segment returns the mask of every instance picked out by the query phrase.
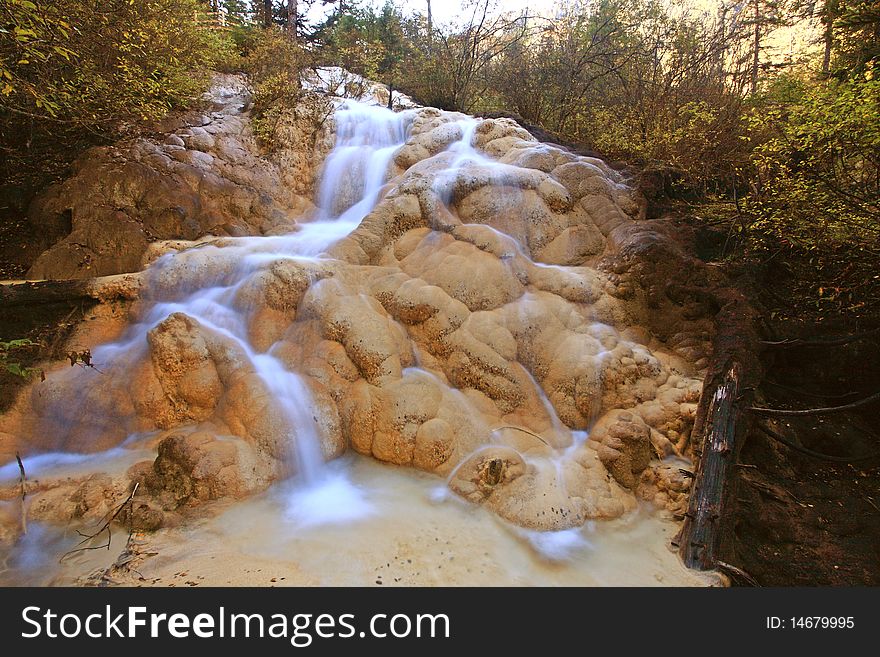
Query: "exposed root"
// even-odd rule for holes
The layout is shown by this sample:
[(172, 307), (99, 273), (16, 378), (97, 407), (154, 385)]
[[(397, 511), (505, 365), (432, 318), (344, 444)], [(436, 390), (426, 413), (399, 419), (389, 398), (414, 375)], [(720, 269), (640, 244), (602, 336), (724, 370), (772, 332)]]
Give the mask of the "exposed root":
[(768, 346), (779, 348), (810, 347), (824, 347), (845, 345), (857, 341), (875, 336), (880, 334), (880, 327), (864, 332), (833, 338), (799, 339), (787, 339), (776, 341), (762, 341), (761, 344)]

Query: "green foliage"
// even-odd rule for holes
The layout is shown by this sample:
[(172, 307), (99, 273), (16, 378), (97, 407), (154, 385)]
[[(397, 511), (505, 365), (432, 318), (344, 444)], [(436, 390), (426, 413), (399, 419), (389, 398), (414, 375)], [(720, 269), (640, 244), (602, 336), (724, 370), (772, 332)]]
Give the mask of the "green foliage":
[(19, 362), (11, 360), (14, 356), (15, 352), (24, 350), (39, 345), (29, 339), (17, 339), (9, 341), (0, 341), (0, 369), (18, 377), (27, 378), (38, 372), (36, 369), (25, 367)]
[(0, 135), (7, 157), (3, 173), (9, 182), (20, 184), (33, 176), (58, 170), (81, 148), (98, 140), (115, 138), (129, 125), (158, 118), (187, 102), (204, 88), (207, 78), (205, 72), (234, 52), (226, 33), (213, 29), (209, 20), (198, 13), (204, 6), (195, 0), (55, 0), (48, 2), (7, 0), (0, 7)]
[(858, 76), (870, 72), (877, 74), (880, 67), (880, 4), (875, 0), (837, 0), (833, 24), (835, 25), (836, 45), (833, 68), (837, 78), (845, 78), (852, 74)]
[(312, 55), (297, 41), (291, 38), (289, 34), (276, 25), (252, 33), (244, 66), (253, 89), (253, 130), (263, 145), (271, 146), (276, 127), (286, 111), (295, 108), (302, 97), (300, 80), (303, 69), (312, 64)]
[[(468, 112), (493, 108), (491, 101), (502, 94), (498, 78), (492, 74), (506, 57), (515, 62), (515, 53), (523, 54), (529, 29), (526, 15), (493, 15), (488, 11), (494, 7), (490, 0), (472, 0), (462, 5), (463, 22), (451, 29), (434, 31), (429, 39), (415, 39), (416, 45), (408, 55), (405, 67), (405, 90), (425, 103), (449, 110)], [(417, 24), (409, 29), (416, 33)]]
[(318, 28), (313, 38), (321, 44), (320, 63), (327, 65), (337, 65), (368, 78), (392, 83), (400, 75), (400, 66), (411, 45), (405, 38), (406, 22), (400, 11), (389, 1), (378, 12), (371, 6), (360, 7), (350, 2), (345, 14), (334, 13)]
[(728, 44), (723, 21), (702, 15), (673, 14), (660, 2), (635, 2), (631, 0), (604, 0), (594, 3), (568, 2), (559, 16), (537, 34), (506, 52), (492, 68), (490, 86), (496, 93), (489, 101), (493, 109), (513, 109), (527, 121), (546, 127), (567, 140), (580, 143), (613, 158), (635, 163), (660, 163), (680, 169), (690, 187), (702, 190), (731, 184), (737, 162), (748, 158), (740, 138), (746, 129), (740, 110), (743, 102), (723, 71), (724, 49)]
[(748, 202), (748, 208), (755, 218), (750, 229), (754, 248), (766, 250), (781, 248), (800, 257), (813, 271), (812, 297), (822, 304), (853, 309), (863, 302), (858, 291), (878, 283), (877, 264), (880, 258), (880, 83), (869, 75), (858, 78), (817, 84), (805, 79), (788, 80), (780, 97), (769, 95), (750, 116), (750, 129), (756, 146), (753, 153), (755, 191)]

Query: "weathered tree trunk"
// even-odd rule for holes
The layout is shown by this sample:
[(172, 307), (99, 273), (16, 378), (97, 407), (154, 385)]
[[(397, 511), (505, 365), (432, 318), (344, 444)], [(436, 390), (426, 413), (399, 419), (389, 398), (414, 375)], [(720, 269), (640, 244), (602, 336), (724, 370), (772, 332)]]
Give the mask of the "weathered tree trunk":
[(706, 375), (691, 437), (696, 474), (684, 523), (676, 540), (685, 566), (701, 570), (714, 569), (718, 563), (725, 538), (733, 528), (726, 514), (734, 494), (738, 455), (749, 430), (751, 417), (746, 410), (752, 390), (759, 384), (763, 374), (760, 359), (759, 315), (743, 295), (731, 288), (716, 292), (719, 309), (715, 317), (716, 334), (713, 343), (713, 355)]
[(263, 27), (266, 28), (270, 27), (273, 23), (273, 4), (272, 0), (263, 0)]
[(750, 82), (750, 90), (753, 95), (757, 93), (758, 87), (758, 77), (760, 60), (761, 25), (760, 0), (753, 0), (754, 16), (753, 56), (751, 69)]
[(288, 0), (287, 30), (293, 39), (297, 38), (298, 8), (298, 0)]
[(433, 30), (432, 13), (431, 0), (427, 0), (427, 36), (429, 47), (433, 42)]
[(702, 448), (693, 491), (682, 531), (681, 552), (683, 560), (688, 567), (704, 570), (713, 568), (717, 559), (718, 545), (721, 535), (718, 526), (723, 515), (731, 470), (735, 464), (742, 428), (736, 405), (740, 390), (740, 366), (734, 362), (719, 383), (703, 390), (708, 399), (708, 408), (701, 431), (702, 437)]

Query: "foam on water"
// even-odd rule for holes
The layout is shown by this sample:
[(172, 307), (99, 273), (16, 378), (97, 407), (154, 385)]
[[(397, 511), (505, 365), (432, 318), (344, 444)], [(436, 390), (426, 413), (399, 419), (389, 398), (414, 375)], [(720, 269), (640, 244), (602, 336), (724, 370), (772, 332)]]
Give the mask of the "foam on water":
[(551, 562), (560, 562), (569, 560), (578, 552), (585, 550), (593, 549), (593, 544), (585, 537), (583, 528), (573, 528), (568, 530), (543, 532), (533, 531), (524, 531), (522, 535), (539, 557)]
[[(336, 144), (324, 163), (314, 220), (300, 223), (289, 235), (224, 239), (221, 246), (206, 245), (195, 248), (210, 250), (211, 274), (188, 281), (186, 276), (171, 278), (173, 285), (156, 284), (152, 303), (119, 340), (93, 349), (94, 361), (108, 364), (108, 375), (125, 376), (125, 366), (147, 350), (147, 332), (176, 312), (182, 312), (238, 345), (265, 385), (286, 424), (291, 476), (258, 498), (237, 503), (200, 535), (198, 530), (184, 538), (277, 560), (295, 552), (303, 570), (317, 573), (324, 583), (364, 583), (363, 552), (400, 550), (400, 542), (418, 546), (422, 571), (411, 576), (411, 583), (445, 582), (440, 573), (427, 577), (431, 559), (448, 558), (435, 544), (441, 535), (464, 552), (485, 554), (484, 572), (491, 578), (525, 572), (520, 583), (569, 583), (546, 565), (564, 564), (579, 582), (603, 582), (605, 563), (616, 565), (627, 553), (615, 551), (629, 533), (644, 537), (639, 525), (625, 525), (619, 540), (606, 533), (594, 541), (591, 526), (554, 532), (534, 532), (514, 527), (452, 495), (432, 477), (346, 456), (328, 465), (324, 460), (318, 412), (305, 377), (288, 369), (271, 348), (261, 352), (249, 344), (247, 312), (235, 304), (240, 288), (250, 277), (283, 258), (318, 263), (330, 247), (353, 231), (376, 204), (388, 180), (388, 169), (395, 153), (405, 142), (414, 115), (348, 101), (335, 112)], [(461, 137), (446, 149), (443, 169), (435, 178), (434, 189), (447, 203), (456, 180), (466, 166), (502, 185), (510, 167), (493, 160), (472, 146), (478, 120), (466, 117), (458, 122)], [(566, 489), (562, 461), (587, 440), (586, 432), (571, 432), (558, 416), (549, 398), (529, 370), (522, 368), (554, 434), (562, 439), (552, 456), (533, 457), (529, 463), (555, 469), (557, 484)], [(120, 446), (99, 455), (52, 453), (27, 457), (29, 476), (119, 459), (132, 450)], [(20, 544), (20, 569), (33, 571), (42, 568), (39, 553), (56, 544), (57, 536), (34, 524), (33, 533)], [(462, 410), (480, 416), (466, 395), (426, 368), (410, 367), (402, 374), (429, 378), (458, 399)], [(161, 257), (148, 272), (157, 281), (174, 268), (188, 267), (188, 251)], [(516, 239), (490, 226), (484, 227), (500, 235), (510, 257), (528, 257)], [(452, 582), (472, 584), (477, 575), (454, 564)], [(0, 468), (0, 481), (18, 478), (18, 466), (14, 461)], [(527, 291), (517, 303), (517, 312), (526, 313), (535, 295)], [(667, 559), (650, 551), (650, 556), (667, 567)], [(450, 481), (467, 458), (449, 474)], [(493, 447), (485, 444), (472, 454)]]
[(367, 491), (351, 481), (348, 472), (342, 469), (340, 464), (331, 464), (317, 481), (300, 482), (295, 480), (282, 489), (284, 497), (284, 517), (291, 523), (300, 528), (308, 528), (324, 525), (343, 523), (347, 524), (368, 518), (376, 513), (376, 507), (370, 500)]

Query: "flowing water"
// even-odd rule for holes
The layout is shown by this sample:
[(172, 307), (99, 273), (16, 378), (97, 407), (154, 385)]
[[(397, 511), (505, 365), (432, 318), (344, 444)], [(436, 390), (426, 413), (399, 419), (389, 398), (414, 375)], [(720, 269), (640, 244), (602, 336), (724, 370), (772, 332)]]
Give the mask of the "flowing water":
[[(172, 575), (161, 567), (175, 554), (183, 561), (207, 554), (218, 566), (228, 559), (246, 559), (275, 565), (293, 583), (375, 583), (498, 583), (695, 583), (663, 545), (674, 525), (641, 514), (598, 532), (590, 526), (562, 532), (529, 532), (515, 528), (484, 511), (447, 496), (437, 496), (438, 479), (348, 456), (327, 465), (324, 461), (315, 407), (307, 384), (297, 372), (290, 371), (272, 351), (253, 348), (248, 337), (248, 311), (237, 304), (239, 289), (252, 273), (265, 269), (281, 257), (318, 262), (329, 247), (353, 231), (379, 200), (394, 152), (404, 144), (413, 115), (348, 101), (336, 110), (336, 144), (324, 165), (316, 216), (289, 235), (231, 239), (222, 246), (201, 247), (216, 251), (217, 269), (205, 282), (152, 287), (151, 306), (120, 340), (94, 349), (95, 362), (121, 365), (145, 351), (147, 332), (175, 312), (182, 312), (237, 344), (255, 368), (287, 424), (291, 476), (260, 497), (237, 503), (220, 517), (176, 533), (164, 530), (154, 538), (166, 560), (146, 573), (157, 582)], [(94, 554), (50, 567), (44, 557), (63, 544), (64, 531), (37, 524), (6, 561), (6, 578), (16, 583), (69, 582), (96, 562)], [(100, 463), (104, 469), (122, 468), (149, 453), (137, 449), (138, 436), (132, 436), (124, 445), (99, 455), (47, 454), (30, 458), (31, 475), (70, 473)], [(476, 119), (461, 119), (461, 138), (447, 147), (445, 170), (436, 178), (435, 187), (442, 199), (461, 166), (475, 163), (490, 169), (503, 167), (472, 147)], [(586, 437), (563, 426), (540, 386), (525, 369), (553, 431), (574, 448)], [(177, 266), (186, 253), (165, 255), (152, 266), (149, 275), (159, 283), (166, 269)], [(619, 570), (641, 550), (646, 567), (622, 577)], [(211, 570), (205, 555), (200, 562), (210, 575), (206, 583), (225, 584), (226, 569)], [(14, 462), (0, 469), (1, 480), (10, 480), (18, 474)], [(261, 584), (260, 577), (241, 576), (230, 583)], [(436, 375), (419, 367), (408, 371), (432, 378)], [(380, 562), (388, 563), (384, 582), (379, 571)], [(521, 254), (516, 240), (504, 235)], [(546, 466), (560, 468), (552, 458)]]

